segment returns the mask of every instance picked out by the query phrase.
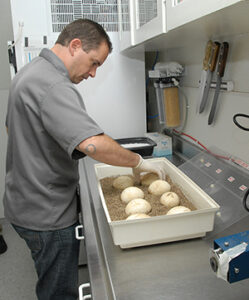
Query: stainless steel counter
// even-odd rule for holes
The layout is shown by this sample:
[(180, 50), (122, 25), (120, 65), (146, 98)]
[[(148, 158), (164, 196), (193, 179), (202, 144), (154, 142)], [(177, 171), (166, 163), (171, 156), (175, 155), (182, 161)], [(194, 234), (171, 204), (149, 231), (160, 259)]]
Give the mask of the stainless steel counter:
[[(103, 211), (97, 188), (97, 183), (93, 166), (97, 162), (89, 158), (85, 158), (80, 167), (81, 181), (81, 193), (85, 234), (85, 238), (92, 294), (92, 299), (96, 300), (113, 299), (124, 300), (147, 299), (160, 300), (164, 299), (171, 300), (179, 299), (190, 300), (216, 300), (221, 299), (232, 300), (236, 299), (245, 300), (249, 299), (249, 281), (245, 280), (237, 283), (230, 284), (216, 277), (209, 264), (209, 249), (212, 245), (212, 239), (246, 230), (249, 226), (249, 214), (241, 209), (240, 196), (231, 189), (224, 187), (222, 179), (212, 177), (209, 168), (208, 172), (200, 166), (200, 162), (203, 158), (200, 153), (191, 151), (186, 155), (176, 151), (172, 157), (168, 157), (171, 161), (186, 173), (192, 168), (192, 179), (197, 178), (197, 183), (213, 197), (217, 202), (222, 201), (221, 220), (216, 220), (215, 231), (203, 238), (122, 250), (113, 244), (111, 233)], [(236, 198), (237, 203), (231, 206), (231, 202), (224, 199)], [(211, 158), (216, 167), (222, 168), (219, 160), (215, 161)], [(235, 218), (231, 213), (235, 206), (238, 213), (234, 212)], [(248, 180), (247, 174), (242, 174), (242, 182), (244, 178)], [(226, 217), (232, 215), (232, 222)]]

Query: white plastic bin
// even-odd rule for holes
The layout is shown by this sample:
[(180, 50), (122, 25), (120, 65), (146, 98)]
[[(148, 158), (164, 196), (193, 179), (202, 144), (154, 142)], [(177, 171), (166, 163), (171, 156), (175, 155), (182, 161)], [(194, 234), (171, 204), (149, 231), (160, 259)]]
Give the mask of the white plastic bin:
[(185, 195), (193, 204), (198, 210), (180, 214), (157, 216), (145, 219), (112, 221), (111, 220), (106, 204), (100, 183), (100, 179), (107, 177), (129, 174), (132, 174), (132, 168), (117, 167), (104, 164), (95, 164), (95, 170), (98, 181), (98, 187), (104, 211), (110, 228), (114, 243), (122, 248), (127, 248), (181, 240), (205, 236), (207, 232), (213, 230), (215, 215), (219, 208), (219, 205), (196, 184), (187, 176), (165, 158), (153, 158), (149, 160), (155, 164), (163, 163), (168, 171), (167, 173), (175, 184), (177, 184)]

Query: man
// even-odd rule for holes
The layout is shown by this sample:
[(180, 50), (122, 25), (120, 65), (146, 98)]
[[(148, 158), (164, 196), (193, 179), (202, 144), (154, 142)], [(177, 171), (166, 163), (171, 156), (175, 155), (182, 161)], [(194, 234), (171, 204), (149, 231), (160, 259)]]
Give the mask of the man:
[(133, 168), (136, 179), (141, 171), (152, 171), (164, 179), (165, 173), (161, 166), (156, 167), (144, 160), (138, 155), (122, 147), (108, 136), (104, 132), (87, 113), (81, 96), (74, 85), (89, 77), (94, 77), (98, 67), (102, 65), (112, 49), (112, 45), (107, 34), (100, 25), (89, 20), (80, 19), (68, 25), (61, 33), (52, 49), (43, 49), (38, 57), (19, 71), (13, 81), (10, 91), (6, 124), (9, 136), (8, 141), (7, 159), (6, 186), (4, 198), (5, 216), (19, 234), (26, 242), (31, 251), (38, 276), (36, 291), (39, 300), (59, 299), (68, 300), (77, 299), (77, 285), (79, 244), (74, 235), (74, 228), (77, 221), (77, 199), (76, 192), (79, 178), (78, 171), (78, 158), (87, 155), (97, 160), (108, 164)]

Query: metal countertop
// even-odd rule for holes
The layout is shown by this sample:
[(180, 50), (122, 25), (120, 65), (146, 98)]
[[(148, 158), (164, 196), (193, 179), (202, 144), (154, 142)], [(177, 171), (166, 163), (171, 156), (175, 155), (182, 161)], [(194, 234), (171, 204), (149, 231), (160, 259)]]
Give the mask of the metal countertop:
[[(147, 299), (160, 300), (164, 299), (171, 300), (179, 299), (190, 300), (216, 300), (221, 299), (232, 300), (236, 299), (245, 300), (249, 298), (249, 287), (248, 280), (230, 284), (216, 277), (209, 264), (209, 250), (213, 245), (213, 239), (247, 230), (249, 226), (249, 214), (240, 209), (241, 203), (236, 203), (239, 214), (233, 214), (232, 220), (227, 220), (226, 216), (232, 215), (230, 202), (222, 204), (225, 218), (222, 222), (216, 222), (215, 229), (208, 237), (128, 249), (123, 250), (114, 245), (109, 227), (105, 217), (97, 187), (97, 182), (93, 166), (97, 162), (87, 157), (80, 163), (80, 180), (86, 248), (91, 285), (92, 299), (96, 300), (113, 299), (124, 300)], [(176, 153), (171, 157), (166, 157), (184, 171), (193, 169), (196, 162), (196, 175), (197, 183), (216, 200), (230, 197), (239, 199), (237, 194), (223, 186), (221, 179), (214, 178), (208, 173), (210, 169), (206, 172), (199, 166), (199, 153), (192, 153), (188, 162), (180, 153)], [(215, 162), (216, 167), (220, 165), (220, 161)], [(194, 160), (198, 156), (198, 161)], [(249, 178), (246, 176), (241, 178)]]

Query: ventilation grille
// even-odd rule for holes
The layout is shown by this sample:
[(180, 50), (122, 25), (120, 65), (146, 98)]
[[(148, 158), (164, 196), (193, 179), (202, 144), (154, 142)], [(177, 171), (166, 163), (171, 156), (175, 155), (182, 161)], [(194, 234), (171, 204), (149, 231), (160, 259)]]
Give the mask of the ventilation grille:
[(82, 18), (90, 19), (102, 25), (106, 31), (118, 31), (118, 19), (117, 4), (117, 0), (50, 0), (51, 7), (52, 25), (52, 32), (61, 32), (66, 25), (75, 20)]
[(121, 3), (121, 10), (122, 26), (122, 31), (130, 31), (130, 22), (129, 5), (129, 0), (123, 0)]

